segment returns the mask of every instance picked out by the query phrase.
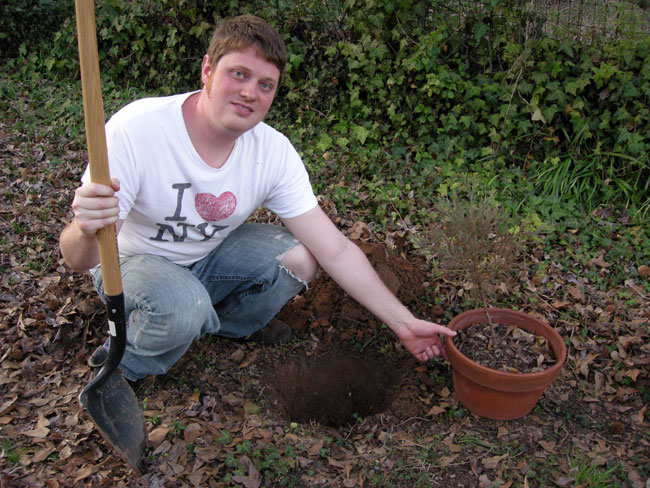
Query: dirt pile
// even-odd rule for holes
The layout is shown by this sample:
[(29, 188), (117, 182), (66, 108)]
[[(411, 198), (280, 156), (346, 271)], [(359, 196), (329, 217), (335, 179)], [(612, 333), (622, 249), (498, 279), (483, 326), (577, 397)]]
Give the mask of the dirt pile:
[[(349, 338), (351, 333), (364, 336), (380, 324), (371, 314), (350, 297), (322, 271), (320, 275), (309, 285), (309, 290), (288, 303), (278, 315), (280, 319), (291, 325), (294, 330), (299, 331), (308, 328), (313, 330), (323, 326), (334, 324), (344, 340)], [(406, 305), (416, 314), (422, 316), (426, 314), (426, 302), (423, 298), (426, 275), (423, 262), (411, 257), (407, 260), (395, 252), (390, 252), (381, 244), (362, 242), (357, 242), (387, 287)]]

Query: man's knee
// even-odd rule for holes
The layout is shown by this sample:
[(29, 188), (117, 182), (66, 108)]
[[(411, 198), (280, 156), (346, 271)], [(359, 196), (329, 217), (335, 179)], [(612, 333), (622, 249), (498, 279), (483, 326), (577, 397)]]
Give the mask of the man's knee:
[(282, 257), (281, 262), (294, 276), (307, 283), (315, 277), (319, 269), (319, 264), (308, 249), (301, 244), (300, 244), (287, 251)]
[(149, 293), (146, 298), (138, 299), (131, 296), (127, 308), (129, 312), (129, 325), (133, 325), (142, 333), (148, 333), (157, 336), (161, 339), (182, 343), (190, 341), (199, 337), (203, 326), (208, 320), (213, 310), (209, 298), (206, 293), (191, 294), (191, 290), (179, 286), (175, 293), (163, 293), (170, 288), (166, 283), (159, 287), (164, 292), (159, 294)]
[(214, 313), (210, 298), (205, 288), (191, 273), (174, 265), (167, 266), (166, 261), (161, 261), (158, 267), (150, 266), (129, 266), (128, 271), (123, 277), (124, 294), (129, 323), (129, 336), (133, 345), (139, 348), (167, 350), (180, 344), (188, 343), (200, 337), (203, 327)]

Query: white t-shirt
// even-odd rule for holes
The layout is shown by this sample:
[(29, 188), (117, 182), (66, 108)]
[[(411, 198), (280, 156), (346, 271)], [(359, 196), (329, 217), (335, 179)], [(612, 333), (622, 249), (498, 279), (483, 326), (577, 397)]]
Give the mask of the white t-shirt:
[[(111, 177), (118, 177), (121, 185), (119, 192), (120, 218), (124, 221), (118, 236), (118, 249), (121, 257), (142, 254), (159, 255), (181, 265), (189, 265), (204, 257), (223, 241), (226, 236), (240, 225), (262, 204), (281, 218), (296, 217), (314, 208), (317, 204), (305, 167), (296, 151), (286, 137), (266, 124), (261, 122), (238, 138), (229, 157), (223, 166), (217, 169), (208, 166), (193, 148), (183, 120), (182, 105), (191, 93), (167, 97), (142, 99), (129, 104), (115, 114), (106, 124), (108, 155)], [(90, 181), (88, 169), (81, 180)]]

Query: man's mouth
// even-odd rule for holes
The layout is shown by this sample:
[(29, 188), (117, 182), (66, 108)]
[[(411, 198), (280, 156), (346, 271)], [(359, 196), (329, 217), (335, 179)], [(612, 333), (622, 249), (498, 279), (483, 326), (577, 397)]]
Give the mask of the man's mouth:
[(253, 112), (252, 108), (248, 107), (248, 106), (237, 103), (233, 103), (235, 107), (242, 111), (249, 113), (251, 113)]

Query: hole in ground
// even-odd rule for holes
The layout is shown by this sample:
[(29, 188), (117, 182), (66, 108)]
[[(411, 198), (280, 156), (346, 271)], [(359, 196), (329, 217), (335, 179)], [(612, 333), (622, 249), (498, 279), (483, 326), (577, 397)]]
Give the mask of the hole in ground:
[(400, 379), (399, 369), (387, 358), (363, 356), (351, 351), (328, 352), (318, 357), (306, 356), (289, 359), (283, 363), (270, 367), (264, 376), (274, 400), (288, 419), (293, 422), (304, 423), (315, 421), (324, 425), (339, 426), (355, 422), (357, 416), (363, 417), (380, 413), (387, 409), (395, 395)]

